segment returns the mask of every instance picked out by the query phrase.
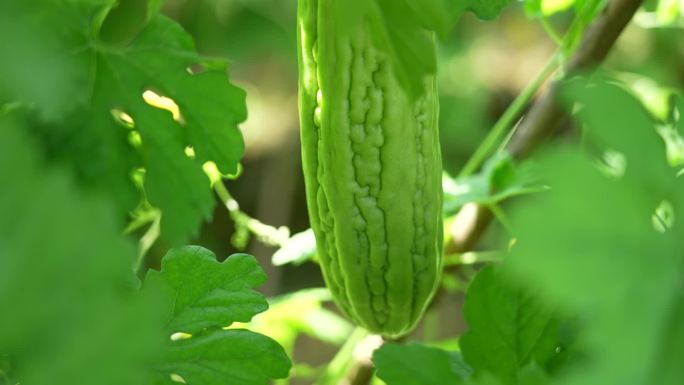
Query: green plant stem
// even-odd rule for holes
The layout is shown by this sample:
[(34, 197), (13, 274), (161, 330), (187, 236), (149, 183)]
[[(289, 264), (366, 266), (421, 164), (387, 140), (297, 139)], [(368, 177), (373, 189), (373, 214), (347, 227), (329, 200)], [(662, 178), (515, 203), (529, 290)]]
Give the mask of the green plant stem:
[(227, 189), (221, 180), (213, 182), (212, 186), (215, 192), (221, 201), (227, 207), (229, 211), (233, 211), (231, 206), (233, 203), (238, 204), (237, 203)]
[(563, 39), (558, 32), (551, 23), (548, 17), (544, 16), (540, 18), (540, 19), (542, 26), (551, 39), (559, 46), (562, 46), (563, 42)]
[(138, 245), (138, 255), (134, 269), (138, 277), (143, 277), (146, 269), (146, 256), (149, 250), (159, 237), (160, 235), (160, 222), (161, 216), (157, 215), (154, 219), (152, 223), (146, 232), (140, 239)]
[(232, 196), (221, 180), (213, 182), (213, 189), (221, 201), (229, 212), (231, 218), (236, 224), (237, 232), (241, 227), (246, 229), (253, 234), (263, 243), (270, 246), (282, 247), (290, 236), (290, 232), (288, 228), (283, 226), (277, 228), (263, 223), (240, 210), (239, 204)]
[(474, 252), (470, 252), (449, 254), (444, 256), (444, 265), (445, 269), (467, 265), (471, 265), (481, 263), (492, 263), (501, 262), (503, 259), (503, 253), (500, 251), (488, 251)]
[(558, 50), (551, 58), (537, 75), (516, 98), (506, 110), (493, 127), (459, 174), (459, 178), (470, 176), (476, 172), (492, 154), (494, 150), (502, 140), (510, 131), (534, 96), (548, 78), (560, 65), (562, 55), (562, 51)]
[(128, 235), (138, 230), (149, 223), (154, 222), (161, 214), (159, 210), (154, 209), (152, 210), (147, 210), (135, 218), (129, 223), (124, 231), (124, 234)]
[(607, 2), (604, 0), (589, 0), (577, 13), (563, 39), (562, 47), (567, 56), (568, 56), (574, 52), (581, 41), (589, 24), (594, 21), (594, 17), (591, 16), (597, 13)]
[(487, 206), (487, 207), (494, 215), (510, 234), (514, 233), (512, 224), (500, 206), (496, 204), (492, 204)]

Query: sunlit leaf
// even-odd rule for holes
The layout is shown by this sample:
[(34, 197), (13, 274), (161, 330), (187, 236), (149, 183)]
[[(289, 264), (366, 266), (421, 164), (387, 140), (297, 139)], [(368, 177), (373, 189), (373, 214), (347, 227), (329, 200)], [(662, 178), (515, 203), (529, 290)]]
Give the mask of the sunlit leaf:
[(287, 377), (291, 363), (282, 347), (269, 337), (249, 331), (236, 329), (222, 330), (236, 321), (247, 322), (255, 315), (266, 310), (268, 306), (264, 297), (252, 289), (265, 281), (266, 276), (253, 257), (245, 254), (236, 254), (219, 263), (213, 253), (200, 247), (190, 246), (173, 250), (164, 257), (161, 272), (152, 271), (146, 279), (144, 289), (165, 292), (170, 311), (165, 329), (169, 335), (174, 334), (166, 353), (155, 367), (160, 373), (160, 383), (172, 383), (172, 376), (178, 376), (188, 383), (196, 385), (240, 384), (249, 385), (267, 384), (270, 379)]
[(170, 251), (163, 259), (161, 272), (151, 271), (146, 279), (146, 285), (161, 287), (168, 287), (174, 305), (168, 326), (170, 332), (182, 332), (192, 334), (210, 327), (226, 327), (237, 321), (247, 323), (255, 314), (265, 311), (268, 307), (265, 298), (253, 288), (265, 282), (266, 276), (254, 257), (244, 254), (234, 254), (220, 264), (211, 251), (195, 246), (188, 246)]

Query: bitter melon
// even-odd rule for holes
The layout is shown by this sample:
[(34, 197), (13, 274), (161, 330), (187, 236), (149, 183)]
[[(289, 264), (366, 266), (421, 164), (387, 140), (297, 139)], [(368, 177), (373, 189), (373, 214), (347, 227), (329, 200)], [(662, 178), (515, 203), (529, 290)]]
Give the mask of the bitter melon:
[(334, 6), (335, 0), (298, 0), (299, 96), (303, 164), (310, 221), (316, 237), (319, 260), (325, 280), (337, 303), (348, 316), (369, 331), (391, 337), (403, 335), (415, 327), (436, 289), (442, 262), (441, 176), (442, 170), (437, 121), (438, 105), (435, 75), (426, 76), (423, 92), (409, 92), (398, 79), (396, 65), (383, 47), (382, 18), (378, 12), (368, 12), (356, 26), (340, 25)]

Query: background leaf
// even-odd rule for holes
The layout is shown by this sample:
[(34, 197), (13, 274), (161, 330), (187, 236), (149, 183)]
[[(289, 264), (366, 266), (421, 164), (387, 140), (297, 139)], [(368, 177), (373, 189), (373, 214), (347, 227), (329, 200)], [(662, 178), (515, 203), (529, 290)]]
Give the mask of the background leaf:
[(135, 249), (120, 233), (121, 223), (111, 205), (98, 198), (82, 194), (65, 170), (41, 162), (38, 149), (25, 135), (20, 121), (14, 121), (15, 114), (0, 115), (0, 179), (10, 181), (0, 191), (0, 336), (0, 353), (9, 355), (11, 383), (29, 383), (39, 385), (69, 385), (84, 383), (96, 385), (148, 384), (153, 372), (141, 363), (153, 361), (162, 351), (166, 337), (160, 327), (164, 310), (161, 294), (153, 290), (140, 297), (137, 292), (137, 281), (130, 268), (135, 257)]
[(527, 291), (516, 287), (496, 269), (490, 266), (481, 270), (468, 288), (464, 310), (464, 314), (470, 330), (460, 338), (460, 344), (465, 361), (474, 369), (475, 374), (488, 373), (497, 376), (503, 383), (517, 384), (521, 370), (533, 362), (543, 367), (555, 357), (560, 346), (558, 335), (558, 323), (554, 318), (552, 313)]
[[(608, 176), (597, 169), (595, 160), (573, 147), (542, 158), (542, 168), (553, 190), (539, 195), (513, 217), (520, 240), (507, 263), (510, 269), (534, 285), (544, 288), (543, 295), (579, 317), (584, 325), (579, 336), (579, 343), (589, 359), (575, 362), (563, 382), (567, 384), (607, 383), (647, 383), (655, 371), (663, 374), (663, 384), (677, 383), (670, 374), (680, 369), (673, 363), (661, 359), (660, 351), (681, 349), (679, 340), (666, 337), (679, 335), (682, 325), (674, 326), (683, 300), (681, 286), (684, 268), (681, 222), (663, 233), (656, 231), (649, 219), (663, 198), (672, 202), (677, 219), (682, 215), (681, 183), (674, 177), (675, 171), (667, 163), (663, 144), (646, 112), (626, 92), (611, 84), (599, 82), (570, 90), (569, 98), (581, 105), (579, 119), (588, 126), (586, 146), (595, 154), (605, 148), (618, 149), (626, 158), (624, 174)], [(553, 207), (553, 216), (547, 215)]]
[(490, 20), (496, 18), (500, 14), (501, 10), (511, 3), (511, 0), (469, 0), (468, 3), (467, 9), (473, 12), (479, 17), (483, 19)]
[(469, 374), (467, 365), (463, 364), (459, 352), (449, 352), (439, 349), (416, 344), (402, 345), (394, 343), (386, 343), (374, 353), (373, 361), (377, 369), (377, 376), (389, 385), (436, 385), (464, 383), (463, 379)]
[[(178, 375), (189, 384), (204, 385), (268, 385), (273, 378), (287, 378), (290, 368), (290, 363), (281, 346), (269, 338), (262, 335), (245, 330), (219, 330), (175, 342), (165, 357), (163, 365), (159, 366), (159, 370), (168, 373)], [(164, 384), (176, 384), (167, 373)]]

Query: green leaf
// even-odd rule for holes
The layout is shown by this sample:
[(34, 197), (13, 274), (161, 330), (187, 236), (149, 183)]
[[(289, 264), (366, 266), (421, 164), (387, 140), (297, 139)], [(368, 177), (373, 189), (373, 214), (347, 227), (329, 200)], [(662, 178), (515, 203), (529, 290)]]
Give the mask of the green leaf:
[[(627, 158), (627, 164), (625, 177), (631, 179), (634, 184), (647, 183), (653, 196), (664, 194), (672, 180), (672, 170), (668, 164), (663, 141), (658, 134), (656, 124), (643, 106), (621, 86), (600, 78), (592, 82), (580, 78), (565, 84), (565, 92), (567, 99), (576, 100), (579, 110), (577, 117), (587, 126), (586, 135), (589, 141), (603, 149), (619, 152)], [(644, 154), (652, 155), (644, 159)], [(616, 112), (625, 110), (622, 114)], [(610, 120), (606, 117), (609, 112)]]
[(684, 298), (680, 295), (679, 301), (676, 302), (673, 308), (669, 311), (667, 324), (661, 334), (661, 344), (657, 353), (658, 357), (652, 371), (651, 370), (653, 383), (662, 384), (676, 384), (681, 381), (681, 363), (680, 358), (684, 356), (684, 325)]
[[(513, 219), (519, 241), (506, 263), (509, 269), (539, 289), (540, 293), (580, 319), (583, 326), (578, 342), (585, 352), (583, 360), (566, 371), (563, 384), (650, 383), (677, 384), (675, 372), (681, 373), (681, 364), (663, 358), (660, 351), (679, 352), (683, 347), (681, 337), (684, 328), (678, 310), (683, 302), (681, 283), (684, 276), (684, 228), (679, 220), (684, 213), (681, 182), (667, 163), (663, 145), (648, 114), (628, 93), (613, 85), (600, 81), (590, 86), (573, 89), (567, 99), (580, 105), (579, 123), (587, 125), (586, 145), (595, 153), (608, 148), (624, 153), (626, 166), (623, 176), (607, 176), (596, 168), (596, 160), (573, 147), (557, 150), (540, 158), (540, 166), (552, 189), (547, 193), (538, 195), (514, 214)], [(664, 232), (657, 232), (649, 220), (655, 209), (665, 198), (672, 203), (675, 216), (674, 227)], [(654, 373), (663, 373), (663, 381), (653, 381)]]
[(374, 28), (380, 37), (377, 46), (390, 56), (395, 64), (394, 70), (405, 88), (414, 94), (420, 94), (424, 88), (426, 76), (434, 75), (437, 69), (436, 58), (433, 42), (435, 33), (440, 36), (446, 36), (464, 12), (471, 11), (481, 18), (488, 20), (496, 18), (504, 7), (509, 4), (511, 0), (373, 0), (351, 0), (343, 2), (338, 2), (336, 12), (341, 33), (346, 33), (370, 13), (380, 21)]
[(373, 361), (377, 370), (377, 376), (389, 385), (429, 385), (462, 384), (469, 374), (468, 367), (461, 361), (459, 352), (448, 352), (444, 350), (416, 344), (401, 345), (396, 343), (386, 343), (373, 354)]
[(522, 368), (519, 372), (518, 381), (519, 384), (530, 385), (545, 385), (550, 383), (550, 378), (546, 371), (534, 362)]
[(144, 289), (164, 292), (171, 310), (165, 328), (169, 334), (180, 335), (171, 341), (166, 354), (157, 366), (161, 383), (173, 383), (170, 376), (177, 375), (192, 385), (250, 385), (267, 384), (270, 379), (287, 377), (291, 364), (283, 348), (270, 338), (250, 331), (233, 329), (222, 330), (237, 321), (247, 322), (256, 314), (266, 310), (268, 305), (264, 297), (252, 288), (265, 282), (266, 276), (252, 255), (234, 254), (220, 264), (212, 252), (197, 246), (189, 246), (170, 251), (163, 259), (161, 272), (151, 271), (145, 281)]
[[(242, 138), (236, 124), (245, 119), (244, 92), (230, 84), (225, 74), (225, 65), (203, 59), (192, 53), (193, 47), (191, 40), (176, 24), (162, 17), (156, 17), (129, 48), (121, 52), (104, 52), (98, 56), (96, 65), (100, 70), (95, 77), (93, 107), (104, 113), (114, 108), (119, 108), (131, 116), (142, 139), (142, 158), (145, 169), (145, 187), (149, 201), (162, 210), (161, 232), (174, 244), (182, 243), (190, 235), (196, 232), (199, 222), (211, 214), (214, 204), (208, 181), (201, 168), (203, 162), (214, 161), (222, 173), (235, 173), (243, 148)], [(141, 97), (144, 90), (151, 90), (173, 100), (178, 106), (181, 124), (173, 120), (172, 114), (146, 104)], [(206, 71), (194, 74), (188, 72), (193, 65), (204, 65)], [(195, 159), (186, 158), (184, 151), (188, 145), (194, 149)]]
[(116, 45), (122, 45), (127, 44), (145, 27), (146, 22), (150, 20), (147, 0), (118, 0), (107, 15), (99, 30), (99, 37), (101, 41)]
[(672, 166), (684, 166), (684, 98), (678, 97), (673, 97), (674, 105), (671, 109), (671, 114), (672, 116), (669, 122), (663, 125), (658, 125), (658, 132), (665, 142), (668, 161)]
[(376, 46), (385, 50), (395, 65), (394, 70), (397, 76), (406, 89), (414, 95), (420, 95), (424, 90), (426, 77), (436, 73), (436, 53), (433, 42), (434, 41), (433, 30), (424, 26), (424, 20), (414, 17), (416, 4), (412, 4), (410, 0), (375, 0), (374, 6), (370, 7), (368, 11), (376, 14), (372, 19), (378, 21), (370, 26), (375, 29), (374, 36), (378, 36)]
[(159, 13), (161, 9), (165, 2), (165, 0), (148, 0), (148, 19), (152, 18)]
[(271, 379), (287, 378), (291, 364), (282, 347), (271, 339), (262, 335), (245, 330), (219, 330), (175, 342), (165, 357), (164, 362), (158, 369), (166, 374), (160, 383), (171, 385), (178, 383), (171, 380), (170, 373), (180, 376), (186, 383), (196, 385), (268, 385)]
[(566, 10), (574, 6), (578, 2), (575, 0), (525, 0), (525, 10), (528, 15), (536, 16), (540, 16), (547, 17)]
[[(162, 211), (161, 234), (171, 245), (183, 244), (197, 232), (200, 222), (209, 217), (215, 204), (208, 180), (201, 167), (207, 162), (214, 162), (223, 174), (236, 173), (245, 146), (236, 126), (246, 118), (245, 92), (230, 83), (226, 74), (227, 62), (205, 58), (196, 53), (191, 37), (174, 22), (161, 16), (153, 17), (148, 23), (135, 16), (146, 11), (127, 1), (113, 11), (98, 35), (98, 21), (112, 2), (12, 1), (0, 4), (0, 32), (20, 38), (11, 44), (0, 43), (0, 56), (10, 58), (0, 62), (0, 100), (17, 101), (36, 108), (27, 111), (34, 117), (31, 128), (51, 158), (70, 165), (83, 185), (110, 196), (118, 202), (122, 215), (132, 211), (140, 199), (130, 175), (143, 168), (145, 196), (150, 203)], [(118, 31), (117, 22), (136, 24), (136, 30), (132, 33)], [(113, 44), (106, 43), (109, 22), (113, 23)], [(193, 156), (186, 156), (187, 149), (192, 149)], [(23, 48), (17, 51), (15, 43)], [(138, 32), (137, 25), (145, 28)]]
[(504, 7), (508, 6), (511, 2), (511, 0), (468, 0), (467, 10), (474, 12), (478, 17), (487, 20), (491, 20), (497, 18)]
[(79, 29), (84, 20), (92, 18), (114, 0), (94, 1), (90, 7), (77, 6), (60, 1), (35, 1), (5, 0), (0, 3), (0, 34), (13, 38), (0, 39), (0, 103), (20, 101), (35, 104), (40, 110), (41, 118), (58, 119), (73, 111), (86, 101), (87, 95), (83, 86), (88, 80), (88, 66), (83, 60), (83, 50), (90, 33), (86, 28)]
[(173, 299), (173, 308), (167, 328), (170, 333), (180, 332), (193, 334), (212, 327), (226, 327), (237, 321), (248, 322), (255, 314), (265, 311), (268, 307), (265, 297), (252, 289), (265, 282), (266, 276), (253, 256), (242, 254), (234, 254), (220, 264), (211, 251), (197, 246), (188, 246), (170, 251), (163, 259), (161, 272), (151, 271), (146, 279), (145, 286), (164, 288), (170, 291), (168, 296)]
[(13, 384), (58, 385), (88, 384), (109, 385), (147, 385), (152, 373), (143, 363), (154, 361), (163, 351), (163, 344), (167, 338), (159, 327), (164, 310), (161, 294), (151, 290), (143, 296), (137, 295), (137, 282), (130, 268), (136, 254), (134, 246), (120, 235), (122, 225), (112, 206), (80, 191), (64, 169), (39, 161), (42, 157), (36, 145), (27, 138), (26, 131), (14, 114), (0, 116), (0, 142), (3, 146), (0, 156), (0, 179), (8, 181), (0, 191), (0, 317), (0, 355), (8, 353)]
[(554, 318), (552, 312), (527, 291), (515, 286), (497, 269), (490, 266), (479, 272), (467, 291), (464, 309), (464, 315), (470, 330), (461, 337), (460, 344), (465, 361), (475, 370), (475, 374), (488, 373), (495, 375), (506, 384), (516, 384), (522, 368), (533, 362), (543, 366), (553, 359), (560, 344), (558, 337), (558, 323)]
[(454, 3), (449, 0), (434, 0), (412, 1), (408, 0), (407, 3), (415, 18), (418, 18), (422, 27), (428, 30), (434, 31), (440, 36), (445, 36), (451, 30), (459, 16), (458, 9)]
[[(171, 251), (163, 263), (163, 272), (152, 272), (141, 295), (130, 267), (135, 256), (135, 248), (120, 235), (121, 224), (109, 206), (81, 194), (63, 172), (41, 172), (36, 149), (20, 132), (9, 118), (17, 114), (0, 116), (0, 142), (7, 147), (0, 155), (0, 178), (15, 182), (0, 190), (0, 275), (0, 309), (5, 309), (0, 320), (0, 345), (2, 349), (2, 371), (9, 367), (13, 383), (28, 383), (40, 385), (71, 385), (79, 383), (105, 385), (147, 385), (156, 377), (156, 383), (171, 383), (171, 375), (175, 373), (195, 385), (265, 385), (273, 378), (285, 378), (291, 365), (282, 347), (268, 337), (243, 330), (221, 330), (234, 320), (247, 320), (267, 307), (265, 299), (251, 289), (266, 278), (252, 256), (236, 255), (219, 264), (212, 253), (200, 248), (185, 248)], [(188, 338), (169, 341), (169, 334), (179, 330), (196, 333)], [(150, 369), (154, 362), (157, 375)]]

